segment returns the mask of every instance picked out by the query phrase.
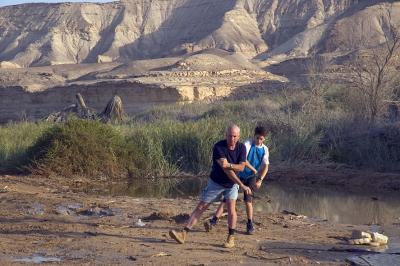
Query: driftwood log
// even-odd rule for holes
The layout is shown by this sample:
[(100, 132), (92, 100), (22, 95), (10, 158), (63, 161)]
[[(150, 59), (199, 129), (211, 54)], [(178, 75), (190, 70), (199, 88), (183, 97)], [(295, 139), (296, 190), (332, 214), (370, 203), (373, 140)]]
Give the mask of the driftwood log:
[(57, 122), (63, 122), (67, 121), (71, 117), (77, 117), (82, 119), (99, 120), (106, 123), (111, 122), (121, 122), (123, 118), (124, 114), (123, 106), (122, 101), (120, 97), (116, 95), (109, 101), (103, 112), (98, 113), (93, 109), (88, 107), (85, 102), (83, 97), (80, 93), (76, 93), (76, 102), (73, 104), (65, 108), (61, 111), (52, 113), (45, 118), (44, 121)]

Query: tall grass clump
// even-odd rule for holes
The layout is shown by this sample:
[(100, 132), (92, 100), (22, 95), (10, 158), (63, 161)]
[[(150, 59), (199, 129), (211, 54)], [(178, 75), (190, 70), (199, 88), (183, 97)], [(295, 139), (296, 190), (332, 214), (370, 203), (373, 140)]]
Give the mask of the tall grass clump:
[(23, 171), (20, 167), (26, 163), (28, 159), (26, 155), (27, 149), (33, 145), (42, 135), (45, 131), (52, 127), (51, 123), (38, 122), (40, 123), (24, 122), (17, 123), (11, 123), (0, 126), (0, 172), (6, 172), (17, 173)]
[[(170, 175), (182, 174), (182, 172), (196, 174), (203, 173), (209, 170), (211, 163), (212, 146), (219, 140), (223, 139), (226, 127), (229, 123), (229, 121), (222, 119), (209, 118), (196, 121), (183, 122), (171, 120), (159, 121), (151, 123), (139, 124), (134, 123), (127, 126), (123, 126), (123, 131), (126, 136), (128, 142), (135, 147), (137, 156), (136, 160), (141, 162), (137, 168), (147, 171), (149, 173), (158, 169), (161, 171), (157, 174)], [(242, 136), (248, 136), (250, 128), (246, 125), (242, 125)]]
[(376, 170), (377, 171), (400, 171), (400, 127), (395, 124), (393, 125), (389, 124), (385, 125), (373, 124), (356, 124), (350, 120), (346, 122), (333, 124), (327, 131), (324, 148), (329, 155), (332, 161), (343, 163), (359, 168)]

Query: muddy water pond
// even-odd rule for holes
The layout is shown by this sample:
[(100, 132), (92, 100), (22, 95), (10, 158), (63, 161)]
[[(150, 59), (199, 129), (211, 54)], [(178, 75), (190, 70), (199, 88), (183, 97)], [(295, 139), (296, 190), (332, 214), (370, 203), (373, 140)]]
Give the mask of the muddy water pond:
[[(316, 187), (304, 187), (285, 185), (274, 182), (268, 182), (256, 193), (255, 206), (255, 212), (276, 213), (281, 212), (285, 210), (317, 219), (327, 220), (331, 222), (339, 223), (360, 224), (373, 224), (400, 223), (400, 193), (371, 193), (365, 192), (361, 193), (357, 193), (345, 191), (340, 187), (332, 187), (328, 188)], [(170, 178), (166, 179), (157, 179), (152, 181), (134, 180), (128, 184), (111, 186), (109, 193), (113, 195), (126, 195), (134, 197), (169, 198), (179, 198), (198, 197), (207, 182), (207, 178)], [(243, 208), (243, 204), (238, 203), (239, 208)], [(238, 199), (242, 199), (242, 193)]]

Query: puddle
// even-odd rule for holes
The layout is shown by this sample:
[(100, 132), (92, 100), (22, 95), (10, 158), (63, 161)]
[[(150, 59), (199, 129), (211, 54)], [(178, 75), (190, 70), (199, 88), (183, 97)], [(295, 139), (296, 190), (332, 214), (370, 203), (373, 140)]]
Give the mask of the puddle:
[(55, 210), (56, 213), (60, 215), (70, 216), (89, 217), (100, 217), (111, 216), (120, 215), (122, 214), (122, 210), (117, 208), (113, 208), (103, 207), (105, 208), (97, 207), (83, 208), (83, 205), (79, 203), (72, 203), (74, 204), (62, 205), (58, 205)]
[[(293, 212), (313, 218), (325, 220), (337, 223), (362, 224), (383, 224), (396, 222), (400, 223), (400, 195), (397, 193), (387, 193), (383, 194), (371, 193), (351, 193), (340, 190), (340, 187), (328, 189), (319, 187), (302, 187), (296, 186), (290, 187), (273, 182), (263, 186), (261, 190), (257, 192), (254, 207), (256, 212), (274, 213), (278, 213), (284, 210)], [(109, 193), (113, 195), (125, 195), (134, 197), (155, 198), (179, 198), (198, 197), (201, 191), (207, 182), (207, 178), (170, 178), (168, 179), (160, 179), (150, 182), (146, 182), (142, 180), (136, 180), (129, 184), (122, 184), (110, 187)], [(242, 199), (242, 193), (238, 199)]]
[(52, 257), (34, 256), (31, 256), (27, 257), (23, 257), (16, 259), (12, 260), (15, 262), (22, 262), (38, 264), (42, 263), (51, 262), (61, 262), (61, 259), (56, 257)]

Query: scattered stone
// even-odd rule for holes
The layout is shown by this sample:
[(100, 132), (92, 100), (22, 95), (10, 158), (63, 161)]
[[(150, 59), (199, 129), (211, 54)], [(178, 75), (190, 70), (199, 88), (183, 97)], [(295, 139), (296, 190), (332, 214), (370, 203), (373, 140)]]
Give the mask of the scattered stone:
[(152, 257), (158, 257), (171, 256), (171, 254), (168, 254), (164, 252), (162, 252), (152, 255)]
[(61, 215), (71, 215), (75, 213), (66, 207), (61, 205), (59, 206), (55, 209), (55, 213)]
[(45, 206), (42, 204), (37, 202), (33, 204), (32, 207), (27, 210), (27, 214), (32, 215), (42, 215), (44, 214), (44, 210)]
[(50, 262), (61, 262), (61, 259), (56, 257), (52, 257), (36, 256), (30, 256), (28, 257), (22, 257), (14, 260), (14, 262), (19, 262), (32, 263), (36, 264)]
[(146, 224), (144, 222), (143, 223), (141, 219), (137, 219), (139, 220), (136, 222), (136, 225), (140, 227), (144, 227)]
[(93, 207), (95, 208), (84, 209), (77, 212), (77, 214), (87, 216), (95, 216), (99, 217), (108, 216), (114, 216), (115, 214), (115, 213), (112, 209), (108, 208), (107, 208)]
[(348, 239), (348, 243), (354, 245), (363, 245), (367, 244), (371, 246), (378, 247), (382, 245), (386, 245), (388, 242), (388, 237), (382, 234), (380, 234), (376, 232), (363, 232), (358, 230), (354, 230), (352, 233), (352, 239)]
[(128, 256), (127, 259), (132, 261), (136, 261), (137, 259), (133, 256)]

